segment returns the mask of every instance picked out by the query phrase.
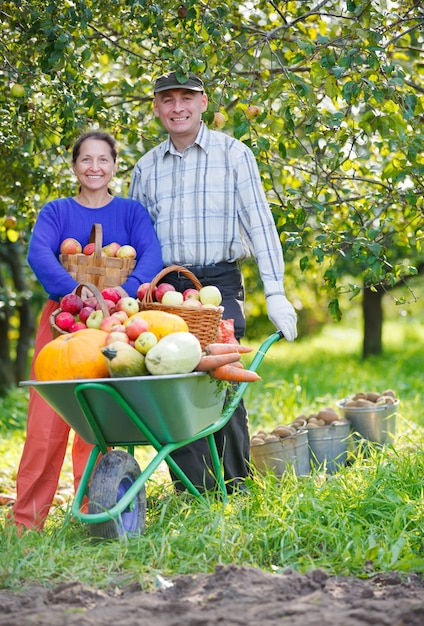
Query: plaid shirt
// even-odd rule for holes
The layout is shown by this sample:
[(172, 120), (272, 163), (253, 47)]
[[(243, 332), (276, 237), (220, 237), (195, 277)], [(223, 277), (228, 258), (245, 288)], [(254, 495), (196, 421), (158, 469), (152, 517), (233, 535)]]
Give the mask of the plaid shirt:
[(196, 141), (181, 154), (175, 148), (169, 138), (151, 150), (139, 160), (134, 169), (129, 195), (144, 205), (152, 217), (161, 246), (164, 265), (177, 264), (208, 265), (224, 261), (233, 262), (244, 259), (253, 254), (258, 265), (266, 296), (273, 294), (283, 294), (284, 265), (282, 249), (271, 212), (264, 193), (256, 161), (250, 149), (241, 142), (223, 133), (209, 130), (202, 122)]

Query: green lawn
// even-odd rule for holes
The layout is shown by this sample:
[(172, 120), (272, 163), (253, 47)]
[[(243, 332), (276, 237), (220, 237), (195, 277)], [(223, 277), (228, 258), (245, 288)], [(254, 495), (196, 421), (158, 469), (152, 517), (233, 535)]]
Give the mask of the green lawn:
[[(41, 534), (28, 533), (19, 541), (13, 531), (2, 524), (0, 531), (0, 548), (7, 557), (0, 564), (0, 586), (15, 588), (35, 580), (47, 585), (75, 579), (102, 587), (137, 580), (147, 589), (156, 575), (171, 576), (176, 574), (212, 571), (217, 563), (235, 563), (279, 571), (289, 566), (301, 571), (321, 567), (332, 573), (366, 576), (373, 572), (391, 570), (424, 571), (423, 546), (424, 411), (422, 406), (423, 346), (424, 331), (418, 322), (390, 322), (385, 325), (385, 355), (364, 362), (360, 360), (360, 332), (354, 327), (328, 325), (320, 336), (290, 343), (283, 341), (273, 345), (259, 368), (263, 381), (249, 385), (245, 395), (252, 432), (260, 428), (267, 430), (278, 424), (291, 422), (297, 415), (336, 405), (337, 400), (361, 390), (395, 390), (401, 401), (398, 412), (396, 443), (383, 450), (372, 450), (368, 456), (362, 454), (332, 477), (315, 470), (306, 479), (288, 471), (280, 481), (271, 473), (265, 476), (254, 476), (249, 485), (250, 495), (233, 497), (225, 508), (213, 495), (201, 500), (187, 495), (175, 497), (166, 472), (162, 467), (148, 484), (148, 510), (145, 535), (128, 541), (94, 541), (89, 536), (87, 526), (71, 520), (67, 506), (56, 507), (51, 513), (45, 529)], [(2, 419), (0, 451), (1, 456), (0, 491), (11, 493), (24, 435), (26, 391), (20, 389), (0, 403)], [(62, 473), (60, 492), (66, 498), (71, 492), (71, 470), (67, 460)], [(135, 452), (142, 465), (151, 453), (146, 447)], [(0, 520), (4, 519), (8, 507), (1, 507)]]

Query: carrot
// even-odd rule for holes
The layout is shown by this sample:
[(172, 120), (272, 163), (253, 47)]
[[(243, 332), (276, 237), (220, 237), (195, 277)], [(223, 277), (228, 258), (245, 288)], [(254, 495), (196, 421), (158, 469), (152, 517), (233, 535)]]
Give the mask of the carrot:
[(208, 371), (216, 368), (239, 360), (240, 356), (238, 352), (234, 352), (227, 354), (207, 355), (203, 355), (200, 360), (196, 368), (195, 367), (196, 371)]
[(215, 343), (211, 343), (204, 348), (205, 353), (209, 355), (213, 355), (226, 354), (236, 351), (239, 353), (247, 353), (252, 352), (253, 348), (239, 344)]
[(254, 371), (237, 367), (230, 363), (219, 367), (212, 370), (209, 373), (213, 378), (221, 380), (226, 380), (232, 382), (254, 382), (262, 379), (255, 371)]

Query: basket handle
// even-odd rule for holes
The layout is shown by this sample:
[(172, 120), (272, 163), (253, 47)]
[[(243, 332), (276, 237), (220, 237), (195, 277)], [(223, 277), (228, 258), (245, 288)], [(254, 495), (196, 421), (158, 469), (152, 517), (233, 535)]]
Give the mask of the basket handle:
[(103, 235), (102, 232), (102, 225), (95, 223), (92, 227), (89, 240), (89, 243), (95, 243), (94, 256), (97, 259), (101, 258), (102, 252)]
[(186, 267), (177, 265), (171, 265), (166, 267), (153, 278), (148, 289), (145, 294), (143, 298), (142, 303), (144, 305), (153, 303), (153, 292), (158, 283), (166, 276), (170, 273), (177, 272), (181, 273), (187, 278), (193, 282), (195, 288), (199, 291), (202, 287), (202, 285), (195, 275)]
[(92, 283), (87, 282), (85, 283), (81, 283), (76, 287), (75, 291), (76, 295), (81, 296), (83, 288), (87, 288), (93, 295), (96, 299), (99, 305), (104, 317), (108, 317), (110, 315), (108, 307), (99, 289)]

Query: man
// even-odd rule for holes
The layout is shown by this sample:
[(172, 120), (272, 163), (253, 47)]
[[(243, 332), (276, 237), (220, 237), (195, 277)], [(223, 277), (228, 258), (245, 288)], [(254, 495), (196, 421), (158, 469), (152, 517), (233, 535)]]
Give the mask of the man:
[[(161, 247), (165, 266), (173, 264), (187, 266), (203, 285), (212, 284), (219, 288), (223, 296), (224, 318), (234, 319), (236, 337), (240, 340), (245, 330), (243, 278), (237, 263), (254, 254), (264, 287), (269, 318), (288, 341), (296, 339), (296, 313), (284, 293), (284, 261), (278, 234), (263, 190), (257, 165), (251, 150), (241, 142), (221, 132), (209, 130), (202, 121), (202, 113), (206, 111), (208, 102), (202, 80), (192, 73), (182, 82), (173, 71), (158, 78), (154, 87), (154, 112), (168, 133), (168, 138), (141, 158), (135, 166), (130, 187), (130, 196), (144, 204), (152, 217)], [(249, 473), (249, 435), (246, 409), (242, 401), (226, 426), (215, 435), (219, 453), (223, 459), (224, 473), (228, 491), (243, 487), (243, 481)], [(174, 452), (173, 458), (199, 488), (211, 488), (214, 484), (206, 440), (202, 440)], [(165, 279), (181, 291), (193, 285), (182, 276), (170, 273)]]

